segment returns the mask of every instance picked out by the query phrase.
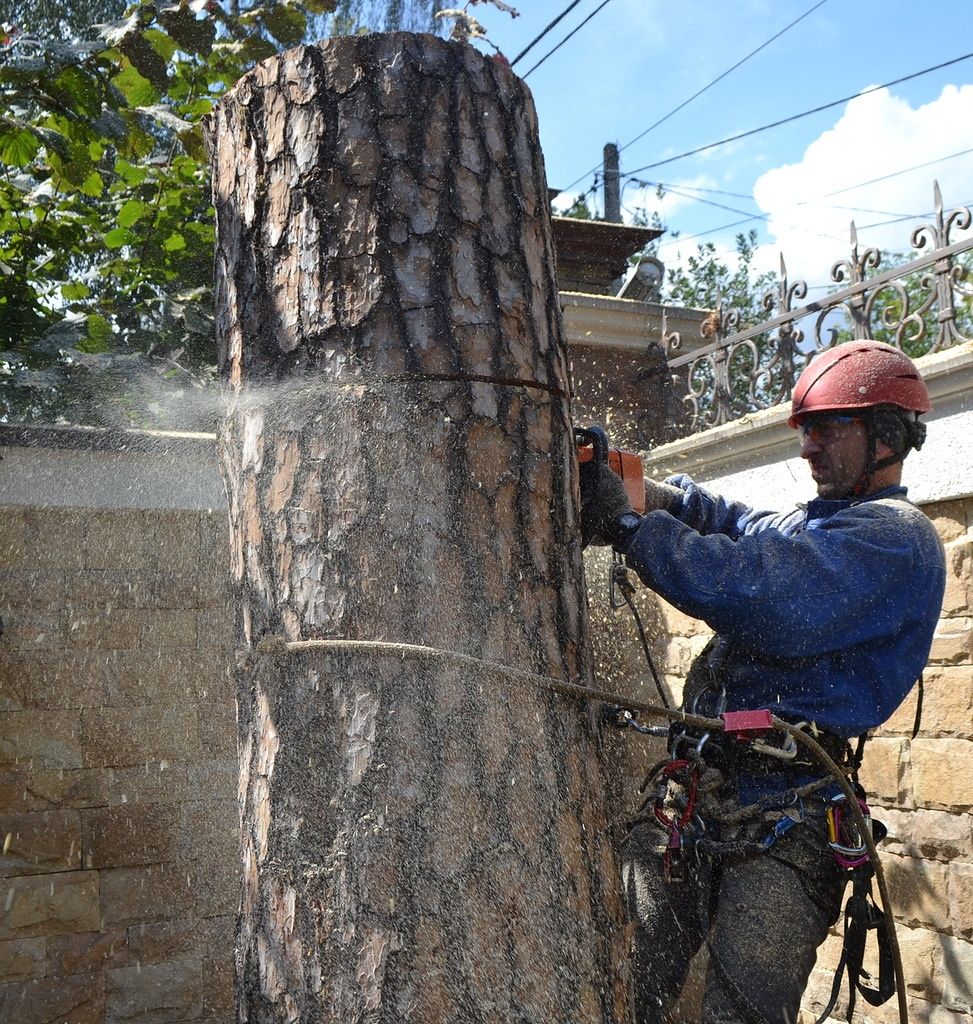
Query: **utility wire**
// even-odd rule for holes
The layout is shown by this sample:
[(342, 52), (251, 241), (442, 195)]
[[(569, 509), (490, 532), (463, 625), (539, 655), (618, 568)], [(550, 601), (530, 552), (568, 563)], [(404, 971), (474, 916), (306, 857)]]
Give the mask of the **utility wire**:
[[(824, 4), (828, 0), (820, 0), (801, 15), (708, 83), (687, 99), (674, 108), (634, 138), (618, 149), (620, 153), (652, 131), (745, 63), (750, 59)], [(596, 166), (569, 184), (563, 191), (566, 191), (598, 169), (600, 165)]]
[(580, 0), (574, 0), (568, 6), (547, 25), (539, 35), (538, 35), (510, 62), (511, 66), (515, 65), (519, 61), (573, 9), (582, 1)]
[(611, 1), (609, 0), (603, 0), (603, 2), (574, 29), (522, 76), (524, 80), (535, 70), (539, 67), (585, 25)]
[[(689, 200), (701, 203), (734, 213), (747, 214), (745, 211), (696, 196), (681, 192), (676, 189), (669, 189), (673, 194)], [(797, 225), (781, 225), (790, 229), (803, 231), (824, 238), (838, 240), (838, 236), (827, 232), (823, 232)], [(781, 211), (773, 211), (766, 213), (759, 213), (746, 216), (746, 220), (734, 223), (741, 224), (756, 220), (768, 221), (772, 214)], [(668, 246), (687, 239), (678, 238), (661, 245)], [(694, 235), (687, 238), (699, 237)]]
[(673, 245), (713, 234), (749, 223), (760, 218), (761, 214), (748, 216), (740, 220), (728, 223), (712, 229), (709, 229), (686, 236), (680, 235), (660, 244), (659, 248), (668, 247)]
[(832, 197), (864, 186), (880, 182), (914, 170), (925, 168), (957, 157), (973, 153), (973, 148), (954, 153), (901, 170), (836, 190), (825, 194), (822, 198)]
[[(889, 216), (900, 216), (897, 212), (885, 210), (876, 210), (861, 206), (850, 206), (824, 203), (813, 200), (805, 200), (776, 210), (753, 214), (755, 218), (765, 220), (777, 213), (803, 206), (807, 206), (825, 209), (854, 211)], [(695, 186), (669, 186), (663, 186), (667, 192), (679, 197), (732, 212), (746, 215), (746, 211), (709, 200), (682, 190), (691, 189), (695, 191), (717, 192), (717, 190), (699, 189)], [(662, 186), (660, 183), (629, 178), (629, 182), (635, 182), (646, 187)], [(752, 197), (734, 193), (717, 193), (747, 199)], [(828, 198), (831, 194), (819, 198)]]
[(660, 187), (667, 191), (679, 188), (686, 188), (695, 191), (727, 196), (729, 197), (754, 201), (752, 193), (745, 194), (693, 185), (682, 183), (675, 185), (671, 183), (646, 181), (639, 181), (639, 179), (629, 178), (626, 182), (634, 182), (643, 186), (652, 187)]
[[(743, 210), (684, 192), (677, 188), (670, 187), (666, 190), (673, 195), (730, 212), (744, 215), (748, 215), (748, 212)], [(750, 215), (753, 219), (759, 219), (766, 220), (771, 216), (771, 212), (766, 213), (758, 213)]]
[(969, 59), (973, 56), (973, 51), (961, 56), (880, 85), (871, 87), (860, 92), (751, 130), (737, 134), (674, 156), (634, 169), (630, 174), (636, 174), (642, 171), (669, 164), (684, 158), (778, 127), (835, 107), (878, 91), (911, 80)]
[[(972, 148), (951, 153), (945, 156), (897, 170), (897, 171), (835, 190), (817, 197), (821, 199), (828, 198), (872, 184), (899, 176), (972, 153)], [(661, 243), (661, 246), (670, 246), (679, 241), (686, 241), (733, 228), (760, 219), (767, 219), (769, 216), (805, 205), (817, 205), (814, 200), (806, 200), (765, 213), (748, 215), (744, 220), (737, 221), (700, 232)], [(675, 191), (672, 187), (663, 183), (644, 182), (647, 186), (660, 185), (670, 191)], [(698, 188), (695, 186), (681, 186), (685, 188)], [(698, 197), (690, 197), (702, 202)], [(730, 195), (739, 195), (732, 193), (723, 193)], [(856, 210), (862, 208), (852, 207)]]
[[(680, 236), (660, 244), (660, 248), (667, 247), (744, 224), (760, 218), (759, 214), (717, 228), (687, 236)], [(929, 217), (933, 215), (934, 211), (927, 211), (922, 213), (897, 216), (891, 219), (856, 226), (858, 231), (864, 231), (870, 229)], [(958, 205), (968, 207), (973, 206), (973, 201)], [(822, 237), (835, 237), (828, 235), (822, 234)]]

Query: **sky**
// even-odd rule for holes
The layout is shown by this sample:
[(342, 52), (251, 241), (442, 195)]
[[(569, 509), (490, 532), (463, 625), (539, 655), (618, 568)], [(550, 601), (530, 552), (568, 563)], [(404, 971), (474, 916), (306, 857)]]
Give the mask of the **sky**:
[[(757, 229), (759, 269), (777, 269), (783, 252), (790, 280), (804, 279), (812, 290), (827, 288), (833, 263), (850, 255), (850, 222), (857, 225), (859, 245), (908, 254), (912, 229), (930, 219), (934, 208), (933, 180), (938, 178), (946, 211), (973, 202), (973, 0), (940, 0), (928, 6), (895, 0), (583, 0), (514, 66), (533, 91), (549, 185), (565, 190), (554, 205), (562, 209), (592, 186), (607, 141), (621, 147), (623, 220), (640, 207), (659, 211), (667, 230), (658, 255), (666, 263), (683, 262), (700, 242), (713, 242), (722, 254), (733, 250), (735, 233)], [(516, 19), (486, 4), (472, 10), (501, 52), (512, 61), (572, 0), (507, 0), (520, 12)], [(848, 97), (856, 98), (752, 136), (690, 156), (680, 154)], [(968, 59), (862, 96), (867, 90), (969, 54)], [(592, 13), (592, 19), (538, 67), (533, 66)], [(676, 112), (677, 108), (740, 61), (741, 65)], [(668, 186), (664, 202), (655, 200), (655, 182)], [(602, 210), (601, 184), (589, 201)]]

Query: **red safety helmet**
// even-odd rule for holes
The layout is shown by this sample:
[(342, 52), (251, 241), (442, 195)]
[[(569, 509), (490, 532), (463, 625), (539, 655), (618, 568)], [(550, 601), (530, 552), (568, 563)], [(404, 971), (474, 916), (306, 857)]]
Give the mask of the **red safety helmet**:
[(789, 426), (797, 428), (801, 417), (809, 413), (893, 406), (915, 414), (926, 413), (932, 408), (929, 393), (914, 364), (904, 353), (891, 345), (870, 340), (857, 340), (838, 345), (816, 356), (804, 369), (794, 388)]

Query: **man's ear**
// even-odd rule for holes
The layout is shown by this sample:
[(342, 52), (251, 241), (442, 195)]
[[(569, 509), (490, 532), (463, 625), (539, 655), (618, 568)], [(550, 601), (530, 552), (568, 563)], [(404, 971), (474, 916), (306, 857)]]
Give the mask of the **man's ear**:
[(877, 461), (893, 456), (895, 453), (892, 448), (891, 448), (881, 440), (876, 440), (875, 445), (875, 457)]

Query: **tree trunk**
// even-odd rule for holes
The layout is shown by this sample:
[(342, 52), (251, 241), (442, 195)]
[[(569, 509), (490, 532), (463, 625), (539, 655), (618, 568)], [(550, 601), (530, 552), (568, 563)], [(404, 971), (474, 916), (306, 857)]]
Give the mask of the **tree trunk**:
[[(341, 1022), (615, 1022), (628, 1018), (621, 890), (606, 820), (601, 756), (589, 709), (486, 662), (589, 685), (591, 671), (577, 514), (576, 472), (544, 173), (530, 93), (505, 65), (436, 37), (395, 34), (331, 39), (263, 62), (228, 94), (208, 123), (217, 214), (217, 316), (222, 372), (231, 400), (219, 442), (230, 509), (232, 567), (240, 597), (238, 687), (244, 884), (237, 945), (239, 1020)], [(268, 637), (361, 641), (261, 654), (256, 644)]]

